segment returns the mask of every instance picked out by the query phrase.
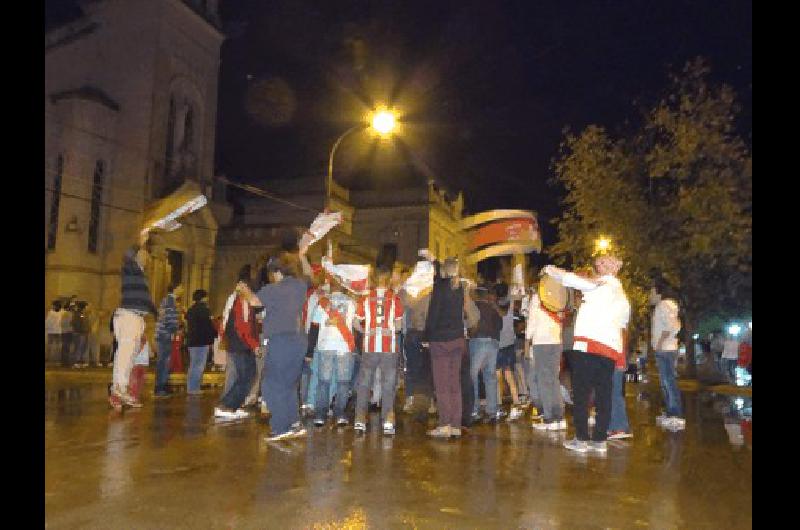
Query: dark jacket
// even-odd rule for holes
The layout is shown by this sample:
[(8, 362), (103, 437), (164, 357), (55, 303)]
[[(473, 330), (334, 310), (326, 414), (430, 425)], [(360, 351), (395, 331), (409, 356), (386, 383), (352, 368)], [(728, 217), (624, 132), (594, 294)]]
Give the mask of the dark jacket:
[(502, 326), (502, 318), (495, 307), (489, 302), (481, 300), (476, 300), (475, 302), (480, 312), (480, 320), (478, 325), (469, 331), (469, 338), (491, 338), (499, 341)]
[(211, 320), (211, 316), (209, 308), (207, 304), (203, 302), (197, 302), (188, 309), (186, 316), (187, 328), (186, 343), (187, 347), (196, 347), (210, 345), (212, 344), (217, 334)]
[(456, 289), (452, 289), (450, 279), (437, 279), (434, 284), (425, 324), (424, 341), (429, 342), (445, 342), (464, 337), (464, 295), (463, 286), (459, 285)]

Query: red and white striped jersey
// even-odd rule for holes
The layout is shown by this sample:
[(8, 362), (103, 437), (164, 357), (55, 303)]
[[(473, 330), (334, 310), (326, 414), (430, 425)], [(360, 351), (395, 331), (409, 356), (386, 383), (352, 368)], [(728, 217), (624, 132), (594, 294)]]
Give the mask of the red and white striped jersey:
[(403, 313), (403, 308), (401, 300), (391, 289), (373, 288), (368, 294), (359, 301), (356, 316), (362, 323), (364, 333), (363, 352), (396, 353), (398, 349), (396, 333), (401, 329)]

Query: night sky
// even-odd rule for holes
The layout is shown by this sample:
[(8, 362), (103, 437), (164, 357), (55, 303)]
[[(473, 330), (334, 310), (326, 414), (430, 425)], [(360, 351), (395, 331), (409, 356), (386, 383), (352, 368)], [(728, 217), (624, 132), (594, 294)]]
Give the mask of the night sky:
[[(552, 243), (556, 233), (547, 221), (558, 214), (561, 190), (547, 182), (552, 175), (551, 163), (567, 126), (576, 132), (592, 122), (616, 130), (637, 117), (635, 102), (651, 103), (666, 85), (670, 66), (677, 68), (698, 55), (709, 58), (715, 79), (733, 85), (744, 108), (740, 128), (748, 141), (752, 127), (752, 2), (683, 0), (643, 2), (601, 1), (579, 3), (521, 0), (505, 1), (220, 0), (226, 40), (222, 47), (219, 94), (216, 170), (234, 180), (257, 182), (267, 179), (321, 176), (326, 173), (328, 152), (336, 137), (357, 121), (367, 109), (382, 102), (403, 112), (403, 130), (396, 140), (379, 142), (361, 135), (346, 139), (336, 156), (335, 180), (354, 187), (390, 188), (434, 178), (450, 191), (464, 190), (469, 212), (495, 208), (525, 208), (539, 211), (545, 245)], [(48, 3), (48, 22), (69, 11), (64, 1)]]

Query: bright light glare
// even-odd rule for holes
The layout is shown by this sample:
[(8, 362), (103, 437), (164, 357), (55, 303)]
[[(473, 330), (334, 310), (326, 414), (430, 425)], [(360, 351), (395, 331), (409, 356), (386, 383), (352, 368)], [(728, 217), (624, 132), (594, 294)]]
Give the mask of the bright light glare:
[(732, 336), (737, 337), (741, 330), (741, 326), (737, 324), (733, 324), (728, 327), (728, 331)]
[(382, 135), (388, 135), (394, 130), (396, 123), (394, 114), (389, 111), (384, 110), (375, 113), (372, 119), (372, 128)]
[(605, 251), (609, 248), (611, 243), (609, 239), (602, 237), (596, 241), (596, 249), (601, 252)]
[(694, 334), (693, 334), (692, 338), (695, 340), (699, 339), (700, 335), (696, 333)]

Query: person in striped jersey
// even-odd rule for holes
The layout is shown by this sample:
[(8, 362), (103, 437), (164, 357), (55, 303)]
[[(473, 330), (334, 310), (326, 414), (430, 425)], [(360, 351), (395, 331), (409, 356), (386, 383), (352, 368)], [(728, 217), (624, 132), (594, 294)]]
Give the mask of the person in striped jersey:
[(368, 294), (358, 302), (356, 317), (363, 333), (363, 352), (357, 388), (356, 411), (354, 428), (359, 432), (365, 432), (367, 423), (366, 418), (369, 396), (376, 370), (380, 367), (381, 381), (381, 412), (383, 431), (385, 435), (393, 435), (395, 431), (394, 401), (397, 383), (397, 374), (399, 343), (397, 334), (402, 330), (403, 306), (399, 296), (390, 288), (391, 272), (385, 269), (377, 269), (375, 287), (369, 290)]

